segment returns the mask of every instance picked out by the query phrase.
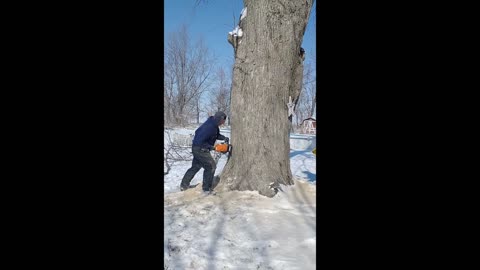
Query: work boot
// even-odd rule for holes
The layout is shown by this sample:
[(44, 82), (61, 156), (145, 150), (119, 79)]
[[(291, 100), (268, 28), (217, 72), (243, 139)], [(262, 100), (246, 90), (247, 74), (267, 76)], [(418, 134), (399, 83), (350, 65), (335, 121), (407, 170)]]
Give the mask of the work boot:
[(213, 194), (214, 196), (215, 192), (214, 193), (213, 189), (209, 188), (211, 189), (205, 190), (203, 190), (203, 194), (206, 195), (212, 195)]

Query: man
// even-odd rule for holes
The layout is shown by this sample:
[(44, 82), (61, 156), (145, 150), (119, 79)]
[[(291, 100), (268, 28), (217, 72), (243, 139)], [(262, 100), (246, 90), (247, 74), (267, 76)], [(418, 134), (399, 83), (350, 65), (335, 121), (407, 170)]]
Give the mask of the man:
[(205, 123), (204, 123), (196, 130), (192, 145), (192, 150), (193, 156), (192, 167), (188, 169), (183, 178), (180, 187), (181, 191), (188, 189), (190, 183), (195, 175), (202, 167), (204, 168), (203, 181), (203, 192), (210, 192), (212, 189), (212, 183), (216, 167), (215, 161), (209, 152), (214, 149), (215, 140), (226, 140), (228, 138), (220, 134), (219, 130), (219, 126), (223, 125), (226, 119), (226, 114), (220, 111), (213, 116), (209, 117)]

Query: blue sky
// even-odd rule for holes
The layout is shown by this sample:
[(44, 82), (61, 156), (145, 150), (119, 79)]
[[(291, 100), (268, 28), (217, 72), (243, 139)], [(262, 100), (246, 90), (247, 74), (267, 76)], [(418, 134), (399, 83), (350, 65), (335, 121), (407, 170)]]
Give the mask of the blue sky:
[[(235, 28), (235, 24), (238, 24), (238, 20), (243, 6), (243, 0), (203, 0), (200, 4), (196, 5), (197, 0), (164, 0), (164, 43), (166, 44), (169, 33), (178, 31), (181, 25), (185, 24), (191, 37), (195, 40), (202, 36), (209, 50), (218, 57), (218, 64), (228, 67), (233, 63), (233, 48), (227, 41), (227, 34)], [(307, 54), (315, 49), (315, 44), (316, 34), (314, 28), (316, 1), (315, 2), (307, 26), (302, 46), (306, 51)]]

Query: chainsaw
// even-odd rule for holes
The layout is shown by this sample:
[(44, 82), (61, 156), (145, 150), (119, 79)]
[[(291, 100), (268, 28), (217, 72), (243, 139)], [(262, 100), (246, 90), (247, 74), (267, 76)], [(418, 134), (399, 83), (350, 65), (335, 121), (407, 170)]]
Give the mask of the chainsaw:
[(215, 150), (214, 157), (215, 163), (216, 165), (218, 161), (222, 155), (227, 155), (227, 163), (229, 159), (230, 159), (232, 147), (230, 143), (229, 145), (229, 139), (227, 138), (224, 139), (226, 140), (222, 143), (215, 145), (214, 150)]

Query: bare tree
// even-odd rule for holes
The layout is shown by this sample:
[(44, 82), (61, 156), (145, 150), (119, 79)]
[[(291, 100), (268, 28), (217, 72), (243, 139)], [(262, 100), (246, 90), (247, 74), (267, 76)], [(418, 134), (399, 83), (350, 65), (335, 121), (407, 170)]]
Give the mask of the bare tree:
[(167, 141), (164, 145), (164, 169), (166, 169), (164, 172), (164, 176), (170, 172), (171, 168), (176, 162), (181, 161), (190, 161), (192, 160), (190, 152), (191, 143), (193, 136), (188, 135), (176, 134), (172, 134), (171, 130), (169, 130), (165, 133)]
[(244, 13), (241, 18), (238, 29), (228, 35), (228, 41), (234, 47), (235, 57), (231, 104), (231, 131), (232, 155), (221, 176), (217, 190), (257, 190), (261, 194), (272, 198), (276, 194), (279, 184), (290, 185), (294, 184), (290, 168), (289, 119), (287, 104), (290, 96), (296, 104), (302, 87), (303, 67), (303, 58), (301, 52), (301, 45), (312, 6), (312, 0), (281, 0), (277, 1), (261, 0), (244, 0)]
[(204, 45), (202, 39), (192, 44), (186, 26), (182, 26), (179, 32), (170, 33), (165, 52), (164, 73), (165, 80), (164, 84), (165, 98), (166, 122), (181, 125), (187, 123), (189, 118), (196, 115), (198, 120), (199, 104), (200, 96), (204, 93), (208, 86), (208, 79), (211, 73), (213, 66), (214, 59)]
[(212, 89), (210, 93), (210, 109), (212, 113), (218, 111), (222, 111), (229, 115), (230, 103), (230, 94), (231, 86), (229, 82), (227, 75), (221, 66), (216, 73), (216, 85)]
[(172, 69), (167, 68), (167, 63), (165, 60), (164, 65), (164, 114), (165, 124), (168, 125), (172, 124), (174, 122), (173, 119), (174, 111), (173, 113), (174, 108), (174, 104), (173, 103), (175, 99), (175, 77)]
[(315, 71), (310, 63), (305, 65), (304, 73), (302, 89), (297, 105), (295, 109), (295, 125), (298, 127), (304, 119), (312, 116), (313, 114), (316, 102), (316, 80)]

